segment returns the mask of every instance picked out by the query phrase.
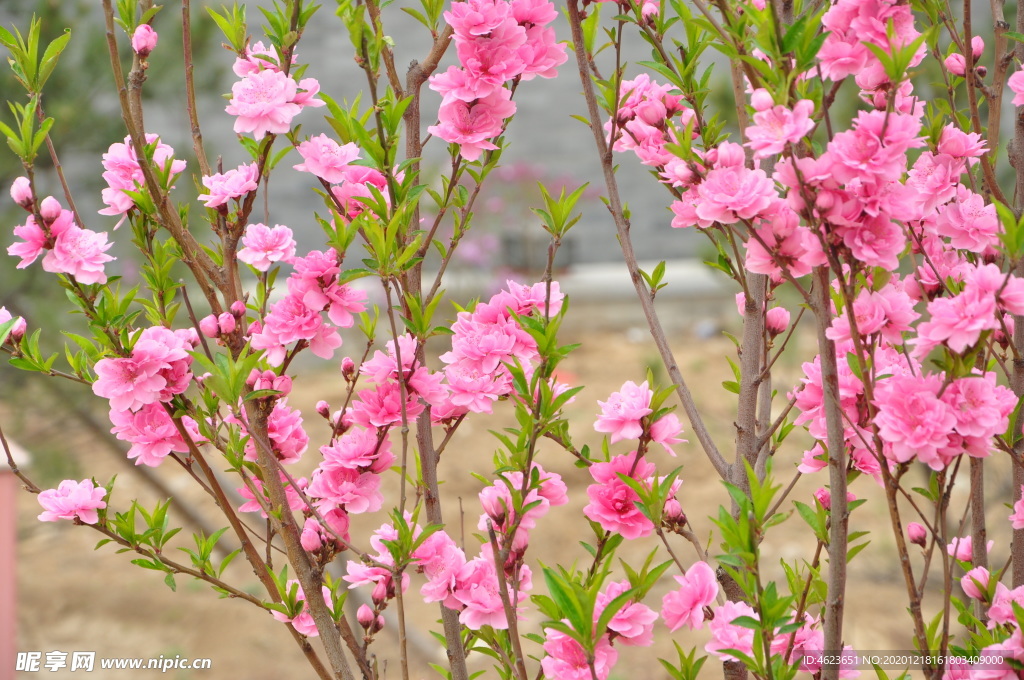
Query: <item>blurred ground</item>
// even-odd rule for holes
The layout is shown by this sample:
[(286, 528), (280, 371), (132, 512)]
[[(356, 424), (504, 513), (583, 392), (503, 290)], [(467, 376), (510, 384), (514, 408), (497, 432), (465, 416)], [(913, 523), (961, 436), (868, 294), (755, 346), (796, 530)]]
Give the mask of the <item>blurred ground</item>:
[[(176, 594), (162, 584), (162, 575), (135, 567), (108, 545), (93, 553), (98, 533), (66, 523), (40, 523), (34, 518), (40, 510), (33, 496), (21, 493), (18, 500), (19, 651), (96, 651), (98, 657), (210, 657), (212, 670), (168, 671), (165, 678), (241, 678), (248, 680), (313, 677), (283, 626), (245, 602), (223, 602), (205, 586), (180, 577)], [(872, 544), (851, 563), (846, 641), (863, 650), (897, 650), (911, 647), (906, 599), (891, 537), (887, 538), (888, 514), (874, 481), (862, 477), (851, 489), (860, 497), (872, 500), (854, 513), (850, 530), (872, 529)], [(571, 329), (562, 340), (585, 342), (561, 367), (563, 380), (588, 386), (567, 409), (576, 445), (599, 446), (600, 440), (591, 427), (597, 405), (626, 380), (641, 381), (648, 366), (657, 363), (653, 348), (638, 329), (573, 336)], [(3, 423), (7, 432), (35, 451), (69, 451), (72, 460), (39, 456), (53, 474), (75, 469), (103, 480), (118, 473), (113, 505), (123, 509), (133, 494), (154, 498), (98, 441), (70, 420), (42, 421), (8, 405)], [(443, 456), (441, 474), (448, 522), (458, 522), (462, 506), (467, 553), (475, 553), (476, 496), (482, 484), (468, 473), (487, 473), (496, 442), (488, 431), (505, 425), (506, 415), (467, 420)], [(547, 469), (561, 473), (570, 487), (571, 504), (553, 509), (532, 535), (529, 555), (540, 585), (538, 558), (549, 564), (589, 564), (589, 557), (578, 543), (589, 531), (581, 512), (590, 475), (572, 466), (572, 459), (546, 442), (538, 458)], [(672, 339), (680, 364), (721, 448), (728, 452), (732, 438), (732, 396), (720, 386), (731, 375), (723, 356), (734, 351), (730, 341), (719, 336), (705, 342), (684, 331)], [(712, 528), (707, 518), (727, 496), (696, 443), (680, 445), (678, 459), (657, 451), (651, 453), (662, 475), (682, 464), (681, 504), (704, 541)], [(656, 660), (658, 656), (674, 659), (673, 641), (685, 648), (705, 643), (708, 633), (670, 635), (660, 627), (655, 650), (622, 648), (613, 679), (668, 677)], [(763, 549), (767, 573), (780, 576), (779, 559), (809, 559), (814, 547), (796, 514), (770, 533)], [(298, 378), (291, 403), (311, 415), (318, 398), (337, 404), (342, 383), (333, 372)], [(992, 499), (990, 513), (997, 553), (1005, 556), (1005, 493), (998, 475), (991, 475)], [(774, 465), (778, 483), (789, 484), (804, 445), (795, 434)], [(166, 464), (159, 471), (184, 502), (198, 502), (184, 474)], [(427, 640), (437, 609), (411, 606), (417, 636)], [(777, 371), (778, 409), (800, 369), (796, 364), (780, 365)], [(619, 555), (635, 563), (656, 546), (652, 540), (640, 540), (625, 545)], [(828, 480), (820, 477), (800, 480), (789, 498), (811, 503), (811, 492)], [(232, 578), (246, 590), (258, 593), (257, 580), (238, 562)], [(324, 441), (327, 428), (317, 416), (307, 416), (305, 427), (313, 442)], [(96, 671), (92, 678), (151, 677), (156, 671)], [(696, 559), (692, 547), (679, 538), (673, 548), (686, 564)], [(392, 656), (396, 640), (385, 631), (379, 640), (381, 657)], [(397, 492), (397, 475), (387, 477), (385, 510)], [(658, 609), (671, 580), (652, 593), (647, 603)], [(374, 528), (385, 520), (384, 513), (361, 517), (359, 525)], [(411, 677), (436, 677), (422, 662), (434, 660), (420, 658)], [(718, 677), (722, 667), (710, 659), (702, 677)], [(933, 615), (941, 605), (933, 593), (925, 612)], [(421, 577), (415, 576), (408, 600), (415, 600)], [(798, 335), (793, 341), (809, 350), (811, 338)], [(43, 672), (46, 677), (78, 677), (66, 672)], [(526, 653), (540, 656), (539, 646), (527, 642)], [(400, 678), (398, 667), (387, 668), (387, 678)], [(202, 505), (205, 517), (214, 518), (209, 504)], [(539, 630), (534, 616), (525, 629)], [(345, 349), (354, 354), (359, 346), (350, 343)], [(489, 668), (478, 659), (475, 669)]]

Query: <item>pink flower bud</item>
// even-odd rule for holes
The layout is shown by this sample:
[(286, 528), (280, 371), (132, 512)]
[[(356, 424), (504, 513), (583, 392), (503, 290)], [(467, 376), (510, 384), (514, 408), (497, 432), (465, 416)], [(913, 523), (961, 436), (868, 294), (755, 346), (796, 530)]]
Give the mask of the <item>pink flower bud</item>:
[(494, 524), (496, 529), (502, 526), (506, 518), (507, 510), (506, 506), (507, 498), (507, 492), (502, 484), (500, 487), (497, 485), (487, 487), (480, 492), (479, 499), (484, 511)]
[(245, 316), (246, 312), (246, 306), (244, 302), (240, 301), (236, 301), (231, 304), (230, 309), (231, 313), (237, 318), (241, 318)]
[(686, 522), (686, 517), (682, 510), (681, 506), (678, 500), (674, 498), (666, 500), (663, 511), (663, 518), (668, 521), (682, 524)]
[(141, 24), (136, 28), (131, 41), (133, 49), (139, 56), (146, 57), (155, 49), (158, 41), (158, 34), (149, 24)]
[(230, 334), (236, 329), (236, 319), (231, 313), (225, 312), (217, 316), (217, 323), (221, 334)]
[(375, 622), (373, 627), (370, 632), (373, 633), (379, 632), (381, 630), (385, 627), (385, 620), (383, 615), (378, 615)]
[(976, 61), (983, 53), (985, 45), (983, 38), (980, 36), (973, 36), (971, 43), (972, 51), (972, 55)]
[(286, 396), (292, 391), (292, 379), (286, 375), (281, 375), (274, 378), (272, 382), (272, 389), (281, 393), (281, 396)]
[(376, 582), (371, 594), (372, 601), (376, 604), (381, 604), (387, 600), (392, 593), (389, 592), (389, 586), (382, 580)]
[(751, 104), (754, 109), (759, 112), (774, 108), (774, 101), (771, 94), (764, 88), (758, 88), (751, 94)]
[(361, 627), (368, 630), (375, 622), (375, 615), (368, 605), (362, 603), (357, 611), (357, 619)]
[(907, 535), (910, 542), (924, 547), (927, 539), (927, 531), (922, 525), (916, 522), (910, 522), (907, 526)]
[(956, 53), (952, 53), (943, 62), (948, 71), (953, 74), (961, 77), (965, 76), (966, 70), (966, 61), (963, 55)]
[(10, 341), (14, 343), (20, 343), (26, 332), (27, 328), (27, 321), (23, 318), (19, 318), (12, 328), (9, 337)]
[[(24, 318), (18, 318), (11, 330), (6, 341), (12, 344), (19, 343), (23, 337), (27, 328), (27, 324)], [(0, 324), (8, 323), (14, 317), (6, 308), (0, 306)]]
[(975, 567), (966, 573), (961, 580), (961, 585), (965, 593), (971, 598), (977, 600), (984, 600), (987, 596), (987, 591), (990, 575), (988, 570), (983, 567)]
[(330, 410), (328, 402), (320, 399), (315, 406), (316, 410), (323, 418), (328, 419), (330, 418)]
[(262, 377), (262, 372), (257, 368), (253, 368), (250, 373), (246, 380), (246, 386), (254, 390), (260, 388), (256, 386), (258, 385)]
[(788, 328), (790, 321), (790, 315), (789, 311), (782, 307), (776, 307), (768, 310), (766, 316), (766, 327), (768, 331), (772, 336), (776, 336), (785, 332)]
[(219, 336), (220, 330), (217, 317), (211, 314), (201, 319), (199, 323), (200, 330), (207, 338), (216, 338)]
[(741, 317), (745, 316), (745, 308), (746, 300), (745, 295), (742, 291), (735, 294), (735, 301), (738, 313)]
[(346, 356), (342, 361), (341, 366), (342, 373), (347, 380), (352, 380), (355, 375), (355, 364), (351, 357)]
[(300, 542), (302, 546), (306, 551), (311, 552), (318, 550), (322, 547), (323, 543), (321, 535), (321, 528), (319, 522), (313, 518), (307, 518), (303, 527), (300, 537)]
[[(822, 487), (815, 491), (813, 495), (821, 504), (825, 510), (831, 511), (831, 493), (829, 489)], [(847, 491), (847, 503), (856, 500), (855, 494)]]
[(40, 205), (40, 213), (47, 227), (60, 217), (62, 210), (60, 203), (52, 196), (45, 197)]
[(27, 177), (22, 176), (15, 179), (11, 187), (10, 194), (15, 203), (24, 208), (29, 209), (33, 202), (33, 198), (32, 194), (31, 185)]

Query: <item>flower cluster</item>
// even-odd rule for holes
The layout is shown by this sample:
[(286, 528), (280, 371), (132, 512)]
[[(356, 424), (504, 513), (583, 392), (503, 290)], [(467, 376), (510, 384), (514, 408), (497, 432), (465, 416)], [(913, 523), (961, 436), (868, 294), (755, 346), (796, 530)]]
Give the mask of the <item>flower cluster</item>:
[[(131, 141), (131, 137), (126, 137), (123, 143), (113, 143), (102, 157), (103, 172), (102, 176), (108, 187), (102, 190), (102, 200), (108, 206), (98, 212), (103, 215), (125, 215), (136, 208), (134, 199), (129, 192), (141, 192), (145, 186), (145, 177), (140, 165), (138, 154)], [(185, 170), (187, 161), (174, 159), (174, 151), (172, 147), (161, 142), (159, 136), (154, 134), (147, 134), (144, 154), (157, 172), (168, 177), (168, 186), (163, 188), (172, 188), (170, 181)]]
[[(653, 81), (647, 74), (640, 74), (635, 79), (622, 81), (619, 90), (620, 105), (616, 116), (614, 132), (612, 121), (606, 123), (604, 129), (610, 135), (614, 134), (611, 144), (615, 151), (633, 151), (644, 165), (664, 170), (665, 176), (679, 178), (688, 176), (692, 171), (666, 148), (668, 143), (676, 143), (676, 127), (684, 129), (694, 121), (693, 111), (682, 104), (682, 95), (672, 94), (671, 88)], [(672, 123), (677, 114), (679, 118), (678, 123)]]
[[(363, 311), (364, 292), (339, 282), (340, 267), (337, 254), (333, 248), (326, 251), (313, 251), (301, 258), (295, 257), (289, 262), (295, 270), (287, 281), (288, 294), (273, 305), (261, 322), (254, 322), (251, 328), (251, 345), (254, 349), (267, 351), (266, 360), (272, 366), (280, 366), (284, 361), (290, 344), (302, 342), (317, 356), (328, 359), (342, 342), (336, 327), (351, 327), (354, 322), (353, 314)], [(329, 322), (324, 320), (323, 314), (326, 310)], [(286, 243), (282, 250), (289, 249)]]
[(97, 378), (92, 387), (94, 393), (110, 400), (111, 409), (117, 411), (137, 411), (146, 405), (167, 402), (175, 395), (183, 393), (187, 389), (192, 378), (191, 367), (192, 357), (189, 353), (199, 343), (198, 334), (194, 329), (171, 330), (160, 325), (140, 330), (132, 339), (130, 356), (100, 359), (95, 366)]
[[(38, 216), (42, 218), (41, 224), (34, 213), (29, 215), (25, 224), (14, 227), (14, 235), (21, 240), (9, 246), (7, 250), (9, 255), (22, 258), (16, 268), (21, 269), (29, 266), (45, 251), (42, 266), (45, 271), (70, 275), (80, 284), (106, 284), (105, 264), (115, 259), (105, 253), (113, 244), (107, 241), (108, 234), (81, 228), (76, 222), (72, 212), (63, 208), (54, 197), (46, 197), (38, 205)], [(27, 209), (32, 213), (34, 201), (27, 183), (19, 185), (17, 181), (12, 189), (12, 195), (28, 190), (28, 198), (15, 197), (16, 202), (21, 198)]]
[(297, 81), (281, 69), (280, 58), (275, 59), (261, 43), (257, 43), (236, 60), (234, 72), (242, 78), (233, 85), (231, 98), (225, 112), (236, 117), (234, 131), (239, 134), (251, 134), (258, 141), (268, 134), (283, 134), (290, 130), (292, 121), (306, 106), (315, 107), (323, 106), (324, 102), (316, 97), (320, 89), (318, 81), (312, 77)]
[(511, 100), (512, 91), (505, 85), (510, 81), (529, 80), (536, 76), (554, 78), (556, 68), (566, 61), (565, 46), (555, 41), (554, 29), (548, 26), (557, 16), (554, 4), (543, 0), (470, 0), (454, 3), (444, 17), (454, 31), (454, 39), (460, 66), (451, 66), (446, 72), (430, 77), (430, 87), (443, 96), (436, 124), (427, 130), (448, 142), (459, 144), (462, 156), (470, 161), (477, 160), (483, 151), (497, 149), (491, 140), (501, 134), (505, 120), (515, 114), (516, 106)]

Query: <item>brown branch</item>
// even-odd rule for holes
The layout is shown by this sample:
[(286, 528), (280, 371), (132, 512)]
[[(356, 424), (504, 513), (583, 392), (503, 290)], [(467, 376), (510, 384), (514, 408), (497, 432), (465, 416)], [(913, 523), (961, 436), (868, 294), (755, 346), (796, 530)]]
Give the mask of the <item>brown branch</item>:
[[(827, 427), (828, 462), (831, 500), (831, 519), (828, 550), (829, 556), (829, 570), (824, 618), (824, 649), (839, 650), (843, 648), (842, 630), (846, 583), (847, 539), (849, 516), (846, 495), (846, 470), (845, 441), (840, 402), (836, 353), (834, 342), (825, 335), (831, 319), (829, 276), (828, 268), (821, 266), (814, 268), (812, 298), (817, 330)], [(839, 664), (831, 664), (822, 667), (822, 680), (837, 680), (839, 676)]]
[(624, 216), (612, 162), (611, 152), (604, 137), (594, 87), (589, 74), (589, 62), (584, 47), (580, 12), (577, 0), (569, 0), (567, 7), (577, 63), (590, 119), (589, 126), (593, 134), (608, 193), (609, 209), (614, 221), (625, 261), (656, 345), (696, 436), (712, 464), (722, 479), (729, 479), (729, 466), (713, 441), (679, 368), (653, 305), (649, 291), (645, 288), (630, 238), (630, 224)]

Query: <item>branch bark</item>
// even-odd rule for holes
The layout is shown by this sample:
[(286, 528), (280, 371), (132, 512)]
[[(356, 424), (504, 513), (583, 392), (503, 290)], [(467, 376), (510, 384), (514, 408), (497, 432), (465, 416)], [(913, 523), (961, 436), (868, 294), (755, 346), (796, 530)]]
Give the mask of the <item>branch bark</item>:
[[(812, 292), (813, 310), (815, 315), (821, 367), (827, 430), (828, 463), (831, 499), (831, 519), (828, 550), (829, 556), (829, 570), (824, 621), (824, 650), (837, 651), (843, 648), (842, 629), (845, 598), (848, 522), (849, 514), (847, 505), (845, 440), (840, 403), (836, 352), (834, 342), (825, 335), (831, 320), (829, 273), (825, 267), (819, 265), (813, 272), (814, 283)], [(839, 676), (839, 664), (832, 664), (822, 667), (822, 680), (837, 680)]]

